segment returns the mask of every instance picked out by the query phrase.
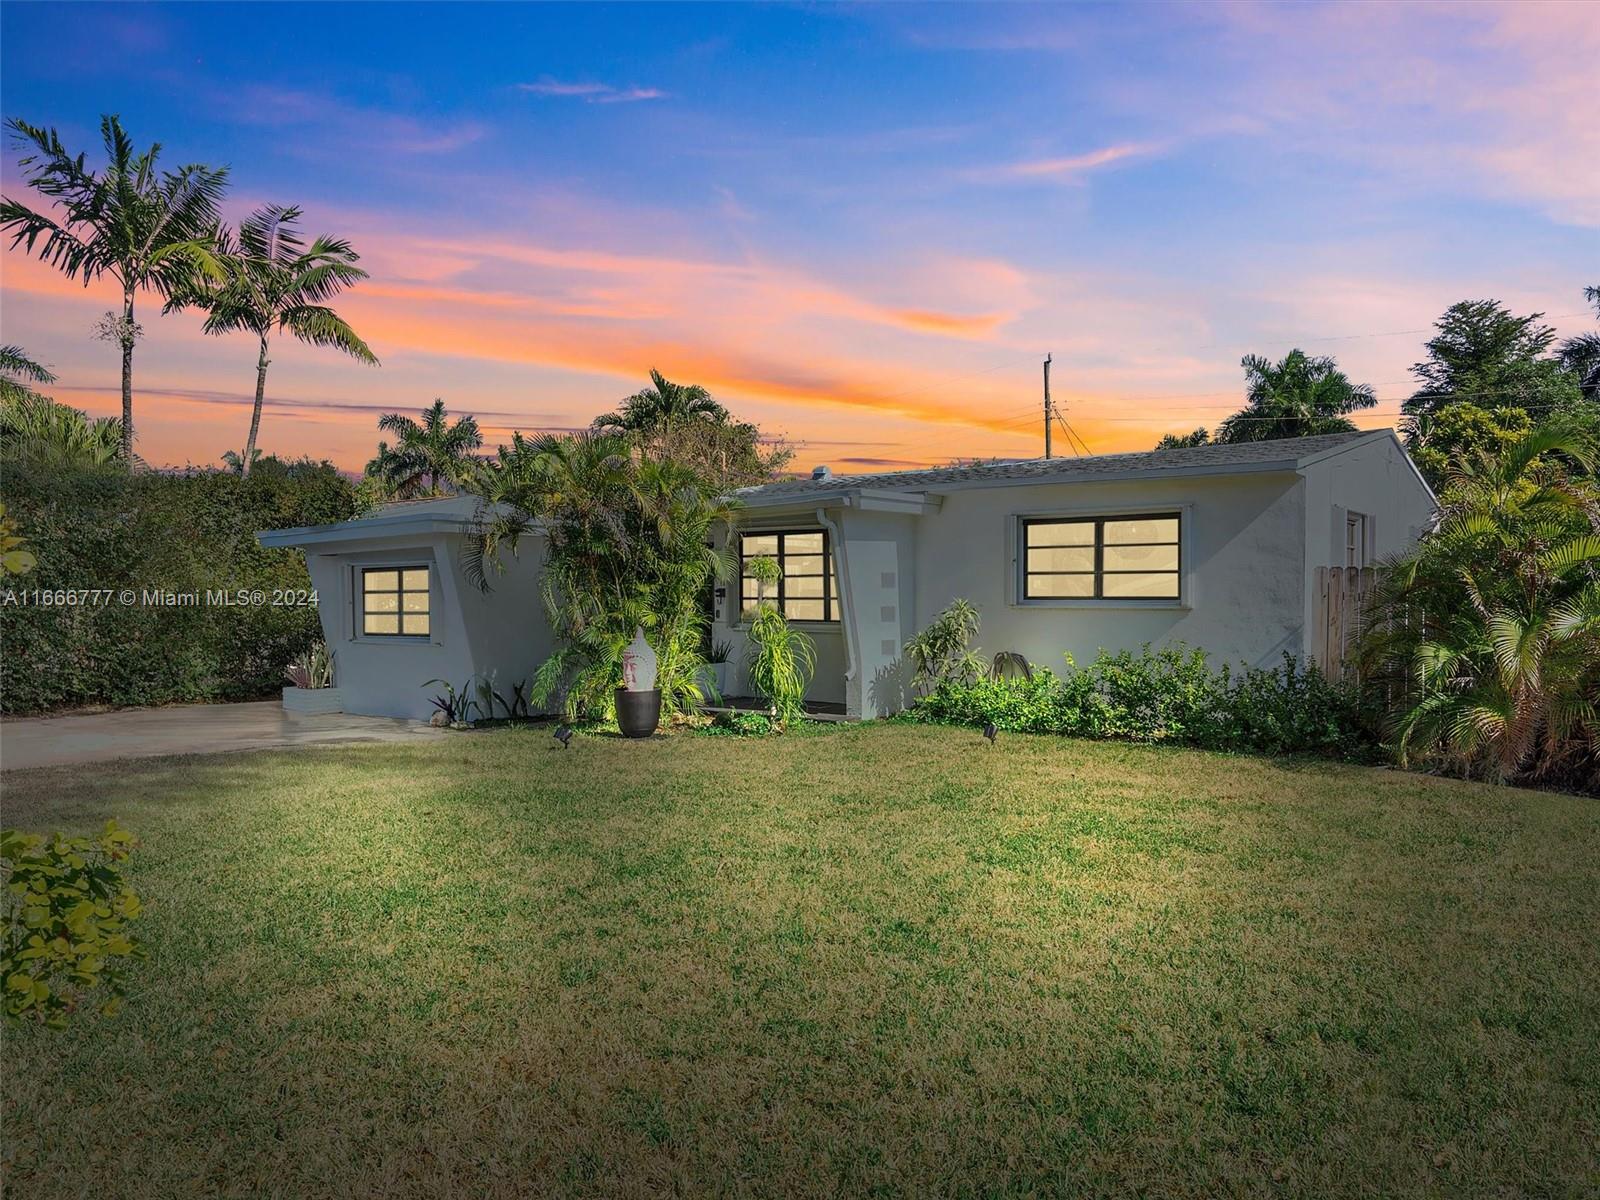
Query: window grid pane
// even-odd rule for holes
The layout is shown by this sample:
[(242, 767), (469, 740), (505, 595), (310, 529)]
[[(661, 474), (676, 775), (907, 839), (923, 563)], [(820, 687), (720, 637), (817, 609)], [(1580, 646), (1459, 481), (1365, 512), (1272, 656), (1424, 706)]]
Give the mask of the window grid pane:
[(767, 555), (776, 559), (780, 568), (780, 578), (767, 597), (788, 619), (832, 623), (839, 620), (836, 609), (837, 583), (833, 566), (830, 540), (825, 530), (803, 530), (741, 535), (741, 618), (747, 619), (757, 602), (758, 586), (748, 574), (748, 563), (752, 558)]
[(1179, 514), (1166, 513), (1139, 517), (1113, 517), (1023, 521), (1023, 599), (1104, 598), (1179, 599), (1181, 592), (1181, 546)]
[(361, 573), (361, 630), (363, 635), (387, 637), (394, 636), (426, 637), (431, 631), (430, 613), (431, 595), (428, 567), (414, 567), (363, 569)]

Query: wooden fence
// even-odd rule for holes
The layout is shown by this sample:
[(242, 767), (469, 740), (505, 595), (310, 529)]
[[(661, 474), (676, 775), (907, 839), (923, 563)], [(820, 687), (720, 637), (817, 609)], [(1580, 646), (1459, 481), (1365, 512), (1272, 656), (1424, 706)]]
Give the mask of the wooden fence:
[(1376, 579), (1376, 570), (1372, 567), (1317, 567), (1315, 573), (1315, 603), (1310, 643), (1312, 656), (1327, 677), (1347, 676), (1354, 673), (1356, 648), (1366, 610)]

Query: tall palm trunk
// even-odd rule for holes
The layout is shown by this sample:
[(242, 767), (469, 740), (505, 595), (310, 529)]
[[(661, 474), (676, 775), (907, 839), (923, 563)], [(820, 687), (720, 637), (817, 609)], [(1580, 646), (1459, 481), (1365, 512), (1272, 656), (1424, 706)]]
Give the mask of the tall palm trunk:
[(260, 338), (260, 346), (257, 377), (252, 418), (242, 464), (242, 475), (246, 476), (250, 473), (254, 456), (264, 399), (265, 378), (270, 361), (268, 354), (268, 337), (263, 333)]
[(133, 460), (134, 425), (133, 418), (132, 374), (134, 313), (134, 288), (125, 284), (124, 293), (123, 322), (120, 337), (122, 356), (121, 388), (122, 392), (122, 414), (121, 451), (124, 461), (131, 464)]

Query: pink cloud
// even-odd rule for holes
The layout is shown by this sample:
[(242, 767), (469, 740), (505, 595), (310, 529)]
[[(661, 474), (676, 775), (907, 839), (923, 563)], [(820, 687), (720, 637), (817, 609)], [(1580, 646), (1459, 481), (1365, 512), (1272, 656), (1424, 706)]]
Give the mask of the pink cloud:
[(1030, 159), (978, 169), (967, 173), (967, 177), (978, 181), (997, 182), (1047, 178), (1074, 180), (1094, 171), (1134, 158), (1151, 156), (1160, 150), (1155, 144), (1121, 143), (1070, 156)]
[(615, 104), (667, 99), (670, 94), (658, 88), (636, 86), (620, 87), (605, 83), (589, 81), (562, 81), (547, 77), (535, 82), (515, 84), (516, 90), (543, 97), (580, 99), (587, 103)]

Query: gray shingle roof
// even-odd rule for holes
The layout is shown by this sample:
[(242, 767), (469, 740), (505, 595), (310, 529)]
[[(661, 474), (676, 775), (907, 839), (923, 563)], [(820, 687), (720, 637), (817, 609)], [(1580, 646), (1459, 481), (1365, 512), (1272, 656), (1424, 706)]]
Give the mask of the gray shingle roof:
[(1304, 461), (1362, 439), (1389, 436), (1387, 430), (1351, 432), (1310, 437), (1082, 457), (1014, 460), (991, 464), (789, 480), (739, 490), (735, 495), (745, 503), (794, 499), (861, 488), (918, 491), (950, 485), (980, 486), (986, 482), (1038, 479), (1042, 482), (1092, 481), (1097, 478), (1172, 472), (1221, 472), (1233, 467), (1244, 471), (1268, 469), (1279, 464), (1287, 470)]

